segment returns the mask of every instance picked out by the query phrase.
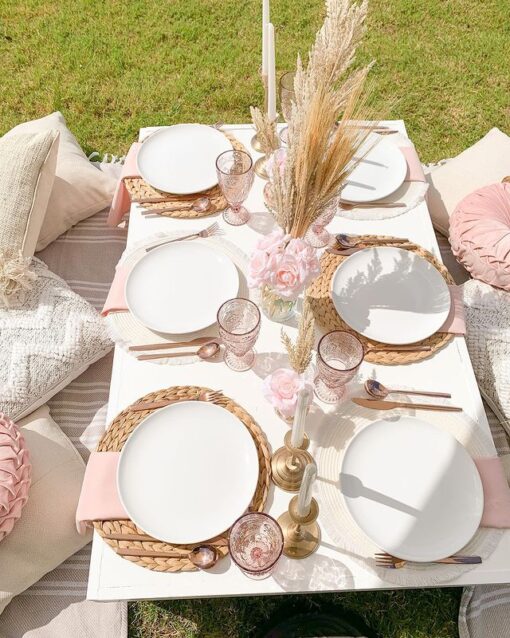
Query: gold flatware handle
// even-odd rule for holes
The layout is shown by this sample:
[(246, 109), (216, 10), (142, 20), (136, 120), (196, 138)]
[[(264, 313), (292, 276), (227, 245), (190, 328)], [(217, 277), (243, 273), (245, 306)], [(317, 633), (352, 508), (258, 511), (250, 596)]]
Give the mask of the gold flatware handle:
[(389, 389), (389, 393), (422, 396), (436, 397), (443, 398), (451, 398), (451, 394), (443, 392), (424, 391), (412, 390), (408, 390), (400, 389), (402, 390)]
[(132, 203), (143, 204), (158, 203), (162, 203), (174, 201), (174, 200), (167, 197), (159, 197), (145, 198), (141, 197), (143, 198), (135, 198), (131, 200)]
[(189, 550), (185, 550), (182, 552), (171, 552), (155, 551), (138, 549), (124, 548), (119, 548), (114, 550), (118, 555), (123, 556), (139, 556), (144, 557), (163, 558), (172, 557), (176, 558), (181, 557), (185, 560), (189, 554)]
[(192, 346), (197, 345), (202, 345), (206, 343), (215, 339), (215, 337), (211, 336), (206, 336), (202, 337), (199, 337), (195, 339), (183, 342), (175, 342), (144, 344), (139, 344), (129, 347), (129, 351), (146, 351), (155, 350), (172, 349), (176, 348)]
[(432, 350), (431, 346), (421, 345), (404, 345), (400, 346), (383, 346), (369, 347), (366, 351), (366, 353), (371, 352), (428, 352)]
[(390, 402), (394, 403), (394, 407), (399, 408), (406, 408), (426, 410), (440, 411), (451, 412), (462, 412), (463, 410), (461, 407), (445, 405), (429, 404), (424, 404), (408, 402)]
[(103, 538), (111, 540), (132, 541), (141, 541), (164, 542), (162, 541), (158, 541), (153, 537), (143, 534), (137, 534), (133, 533), (131, 534), (113, 533), (108, 534), (103, 534), (102, 537)]
[(149, 252), (159, 247), (170, 243), (198, 238), (200, 233), (194, 233), (187, 235), (183, 236), (166, 240), (159, 243), (155, 245), (147, 247), (144, 252)]
[(342, 203), (338, 204), (340, 209), (348, 210), (362, 208), (403, 208), (407, 206), (407, 204), (400, 202), (389, 202), (387, 203), (381, 202), (379, 203), (372, 203), (348, 204), (342, 205)]
[[(369, 244), (364, 242), (360, 242), (361, 245), (356, 247), (345, 249), (340, 249), (333, 247), (326, 249), (328, 253), (339, 256), (348, 256), (365, 249), (366, 248), (377, 247), (377, 244)], [(394, 246), (398, 248), (407, 249), (411, 249), (415, 247), (415, 244), (406, 241), (400, 242), (394, 240), (389, 244), (383, 244), (386, 245), (390, 245)]]
[(175, 358), (187, 356), (197, 356), (197, 351), (195, 350), (193, 351), (178, 352), (164, 353), (144, 354), (136, 356), (138, 360), (151, 360), (163, 358)]
[(135, 412), (139, 411), (152, 410), (164, 407), (180, 401), (180, 399), (173, 399), (169, 400), (165, 400), (150, 402), (142, 402), (130, 407), (130, 411)]

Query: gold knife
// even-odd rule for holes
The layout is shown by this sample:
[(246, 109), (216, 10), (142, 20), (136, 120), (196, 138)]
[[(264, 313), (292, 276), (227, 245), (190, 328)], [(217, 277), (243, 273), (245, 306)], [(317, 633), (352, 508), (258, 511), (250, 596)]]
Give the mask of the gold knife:
[(439, 411), (456, 412), (461, 412), (463, 408), (448, 405), (426, 404), (406, 402), (399, 402), (375, 399), (363, 398), (356, 397), (351, 399), (356, 404), (366, 408), (382, 410), (388, 410), (396, 408), (404, 408)]

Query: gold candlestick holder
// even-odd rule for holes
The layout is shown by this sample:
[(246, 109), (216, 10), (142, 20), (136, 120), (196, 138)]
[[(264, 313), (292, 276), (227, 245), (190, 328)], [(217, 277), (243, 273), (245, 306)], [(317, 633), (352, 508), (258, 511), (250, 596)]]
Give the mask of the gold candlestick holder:
[(268, 155), (264, 155), (257, 159), (254, 165), (254, 171), (261, 179), (268, 180), (269, 178), (266, 167), (268, 159)]
[(320, 543), (321, 535), (321, 531), (317, 521), (319, 510), (318, 504), (316, 500), (312, 498), (310, 509), (307, 516), (300, 516), (297, 510), (298, 496), (294, 496), (290, 501), (288, 511), (281, 515), (277, 520), (280, 525), (284, 536), (284, 547), (283, 552), (288, 558), (301, 559), (307, 557), (317, 550)]
[(275, 485), (288, 492), (298, 492), (302, 481), (305, 468), (307, 464), (313, 462), (313, 458), (307, 450), (309, 446), (309, 440), (305, 433), (302, 445), (298, 448), (291, 447), (291, 440), (292, 432), (288, 431), (284, 438), (284, 447), (277, 449), (273, 456), (271, 461), (272, 479)]
[[(267, 112), (268, 104), (268, 76), (261, 74), (262, 81), (264, 93), (264, 111)], [(251, 140), (251, 145), (254, 150), (258, 152), (262, 152), (262, 148), (261, 143), (256, 133)]]

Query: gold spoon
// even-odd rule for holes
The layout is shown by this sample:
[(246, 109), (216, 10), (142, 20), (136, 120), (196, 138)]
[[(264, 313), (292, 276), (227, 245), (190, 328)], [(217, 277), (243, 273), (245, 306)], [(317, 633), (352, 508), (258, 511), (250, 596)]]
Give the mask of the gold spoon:
[(401, 242), (407, 243), (409, 241), (404, 238), (369, 238), (361, 236), (342, 233), (335, 235), (336, 243), (340, 248), (347, 249), (356, 248), (358, 245), (363, 244), (369, 245), (370, 244), (382, 245), (387, 244), (395, 244)]
[(199, 198), (190, 203), (185, 202), (181, 203), (177, 202), (172, 206), (161, 208), (145, 209), (140, 213), (143, 215), (156, 214), (160, 214), (168, 212), (172, 212), (178, 210), (184, 210), (191, 209), (198, 213), (207, 212), (211, 206), (211, 199), (205, 196), (200, 198)]
[(340, 202), (338, 207), (342, 210), (351, 210), (357, 208), (402, 208), (408, 206), (404, 203), (397, 203), (399, 202), (391, 203), (385, 203), (381, 202), (377, 203), (369, 203), (357, 204), (344, 202)]
[[(168, 558), (170, 557), (177, 558), (181, 557), (188, 558), (193, 565), (199, 569), (204, 570), (212, 568), (217, 562), (220, 557), (218, 550), (212, 545), (205, 544), (194, 547), (188, 554), (175, 552), (166, 552), (150, 550), (145, 550), (134, 548), (119, 548), (115, 550), (118, 555), (125, 556), (137, 556), (157, 558)], [(105, 536), (108, 538), (112, 536)]]
[(378, 381), (373, 379), (369, 379), (365, 381), (364, 387), (367, 393), (377, 399), (385, 399), (390, 393), (426, 396), (447, 398), (451, 398), (451, 394), (441, 392), (409, 390), (388, 388)]
[(213, 341), (201, 346), (198, 350), (194, 351), (177, 352), (165, 353), (145, 354), (137, 356), (137, 360), (149, 360), (163, 358), (173, 358), (185, 356), (197, 356), (204, 361), (212, 358), (220, 351), (220, 343)]

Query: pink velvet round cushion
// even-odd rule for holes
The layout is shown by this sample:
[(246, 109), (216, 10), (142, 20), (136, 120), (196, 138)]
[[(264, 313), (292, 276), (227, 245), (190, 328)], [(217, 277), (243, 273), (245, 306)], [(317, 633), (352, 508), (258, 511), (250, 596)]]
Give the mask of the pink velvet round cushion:
[(31, 467), (28, 450), (23, 435), (14, 422), (2, 413), (0, 413), (0, 542), (13, 528), (15, 523), (20, 517), (23, 508), (28, 499), (28, 494), (31, 481)]
[(450, 241), (453, 253), (474, 278), (504, 290), (510, 290), (510, 183), (498, 183), (481, 188), (467, 196), (457, 205), (450, 220)]

